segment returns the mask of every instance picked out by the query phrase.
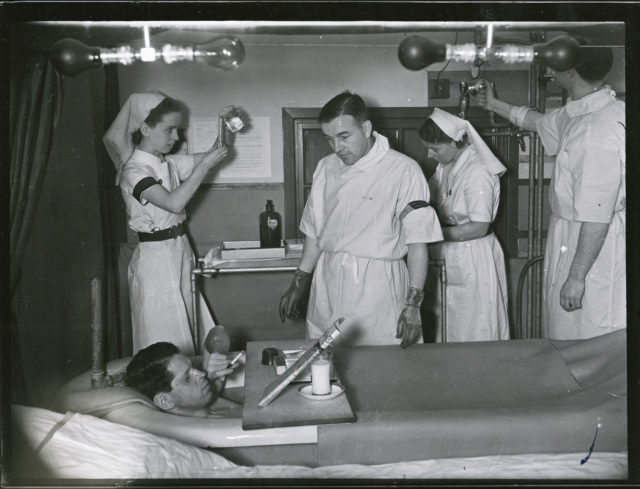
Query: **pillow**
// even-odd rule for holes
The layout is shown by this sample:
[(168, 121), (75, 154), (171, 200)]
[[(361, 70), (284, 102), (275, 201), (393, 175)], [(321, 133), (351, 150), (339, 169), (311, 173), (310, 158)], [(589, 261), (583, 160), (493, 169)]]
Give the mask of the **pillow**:
[[(22, 454), (31, 453), (46, 470), (44, 477), (80, 479), (212, 477), (218, 470), (236, 467), (237, 465), (212, 452), (189, 445), (173, 439), (154, 435), (138, 429), (113, 423), (93, 416), (71, 413), (65, 415), (44, 409), (24, 406), (12, 406), (13, 432), (22, 435), (14, 437), (16, 443), (22, 443), (22, 448), (13, 452)], [(28, 467), (34, 465), (34, 459), (15, 461), (17, 465)], [(40, 476), (32, 473), (16, 475), (31, 478)]]

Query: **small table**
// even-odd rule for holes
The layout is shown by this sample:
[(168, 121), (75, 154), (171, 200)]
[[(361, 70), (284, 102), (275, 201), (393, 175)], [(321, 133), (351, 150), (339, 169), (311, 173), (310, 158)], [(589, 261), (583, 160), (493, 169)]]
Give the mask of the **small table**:
[(353, 422), (356, 418), (345, 393), (331, 399), (323, 400), (311, 400), (301, 395), (297, 389), (308, 384), (296, 382), (290, 384), (267, 406), (259, 407), (258, 403), (262, 397), (265, 387), (275, 380), (277, 376), (273, 365), (262, 365), (261, 361), (263, 348), (274, 347), (283, 350), (308, 349), (316, 340), (302, 340), (259, 341), (247, 343), (245, 379), (245, 401), (243, 411), (243, 421), (242, 425), (244, 430), (290, 426), (314, 425)]

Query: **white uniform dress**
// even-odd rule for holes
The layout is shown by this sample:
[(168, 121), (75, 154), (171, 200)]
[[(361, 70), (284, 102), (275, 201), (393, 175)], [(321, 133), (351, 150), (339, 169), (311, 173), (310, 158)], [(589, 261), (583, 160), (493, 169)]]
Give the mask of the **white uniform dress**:
[[(545, 256), (544, 273), (544, 297), (543, 336), (554, 339), (577, 339), (593, 337), (626, 327), (625, 206), (625, 103), (615, 98), (615, 93), (607, 87), (580, 99), (569, 102), (562, 108), (552, 112), (537, 122), (537, 129), (547, 154), (556, 156), (549, 192), (551, 213)], [(562, 309), (559, 297), (560, 291), (567, 277), (576, 250), (581, 222), (609, 223), (609, 227), (604, 244), (586, 277), (582, 308), (571, 312)]]
[(375, 142), (369, 152), (353, 165), (345, 165), (334, 153), (322, 159), (314, 172), (312, 188), (301, 219), (300, 229), (306, 235), (316, 240), (322, 252), (314, 272), (307, 315), (307, 337), (318, 337), (340, 316), (351, 318), (353, 323), (340, 339), (343, 344), (362, 345), (399, 344), (400, 340), (395, 338), (397, 320), (404, 306), (408, 287), (408, 270), (403, 258), (408, 252), (407, 244), (438, 241), (443, 239), (435, 211), (430, 207), (414, 209), (401, 220), (400, 215), (411, 201), (429, 201), (429, 193), (426, 181), (418, 164), (412, 159), (390, 148), (387, 138), (374, 132)]
[[(192, 322), (192, 303), (190, 287), (190, 273), (194, 256), (186, 234), (173, 239), (149, 242), (140, 242), (134, 250), (129, 267), (128, 276), (132, 316), (133, 353), (158, 341), (172, 341), (184, 354), (193, 355), (195, 351), (190, 326)], [(120, 185), (129, 218), (129, 227), (135, 231), (148, 233), (172, 227), (186, 220), (186, 212), (176, 213), (168, 212), (146, 201), (139, 191), (159, 182), (168, 191), (175, 189), (193, 170), (194, 160), (192, 155), (170, 155), (163, 161), (151, 154), (136, 149), (122, 170)]]
[[(503, 250), (492, 231), (484, 237), (467, 241), (455, 242), (444, 241), (429, 246), (431, 258), (445, 260), (447, 284), (446, 289), (446, 342), (509, 340), (508, 306), (508, 294)], [(481, 160), (473, 145), (466, 148), (457, 161), (446, 165), (439, 164), (429, 182), (434, 206), (443, 225), (460, 225), (471, 221), (484, 222), (494, 222), (498, 208), (500, 191), (499, 177), (491, 172)], [(436, 274), (431, 274), (426, 282), (430, 306), (439, 308), (439, 289)], [(437, 337), (438, 341), (442, 340), (440, 330)]]

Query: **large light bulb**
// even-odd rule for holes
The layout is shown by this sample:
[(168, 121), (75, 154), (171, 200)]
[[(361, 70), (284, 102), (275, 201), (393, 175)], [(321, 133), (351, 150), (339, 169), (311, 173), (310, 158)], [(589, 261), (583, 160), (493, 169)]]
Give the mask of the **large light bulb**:
[(66, 75), (74, 76), (91, 68), (99, 67), (103, 64), (100, 55), (100, 48), (92, 47), (74, 39), (61, 39), (55, 43), (51, 50), (51, 60), (52, 64), (56, 70)]
[(579, 43), (573, 38), (566, 36), (559, 36), (544, 44), (539, 44), (533, 45), (534, 59), (537, 62), (558, 71), (566, 71), (574, 67), (577, 63), (580, 47)]
[(193, 56), (195, 61), (226, 70), (231, 70), (236, 68), (243, 62), (245, 54), (244, 46), (240, 40), (234, 37), (217, 37), (206, 43), (200, 44), (193, 47)]
[(445, 44), (437, 43), (418, 35), (413, 35), (404, 39), (399, 46), (398, 51), (398, 56), (401, 63), (405, 68), (416, 71), (424, 68), (436, 62), (445, 61), (447, 50)]

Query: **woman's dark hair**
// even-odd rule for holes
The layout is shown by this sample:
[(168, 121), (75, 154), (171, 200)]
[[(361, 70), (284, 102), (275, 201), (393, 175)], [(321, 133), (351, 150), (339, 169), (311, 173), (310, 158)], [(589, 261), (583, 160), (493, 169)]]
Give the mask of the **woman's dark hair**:
[[(152, 109), (147, 117), (144, 121), (148, 126), (153, 127), (161, 121), (164, 116), (169, 113), (182, 112), (182, 108), (179, 103), (170, 97), (165, 97), (156, 107)], [(138, 145), (142, 139), (142, 134), (139, 128), (136, 131), (132, 133), (132, 141), (134, 145)]]
[(468, 137), (465, 133), (460, 141), (455, 141), (440, 129), (440, 127), (431, 118), (427, 118), (423, 123), (419, 129), (419, 135), (422, 140), (428, 143), (435, 144), (454, 142), (457, 148), (462, 148), (468, 144)]
[(317, 120), (321, 124), (330, 122), (341, 115), (351, 115), (361, 124), (370, 119), (368, 111), (361, 97), (348, 91), (345, 91), (336, 96), (326, 103), (321, 110)]
[(136, 389), (150, 399), (153, 400), (156, 394), (162, 392), (170, 392), (172, 389), (173, 374), (168, 370), (169, 363), (172, 357), (180, 352), (176, 345), (168, 342), (158, 342), (147, 347), (141, 350), (133, 357), (126, 370), (125, 379), (126, 385)]

